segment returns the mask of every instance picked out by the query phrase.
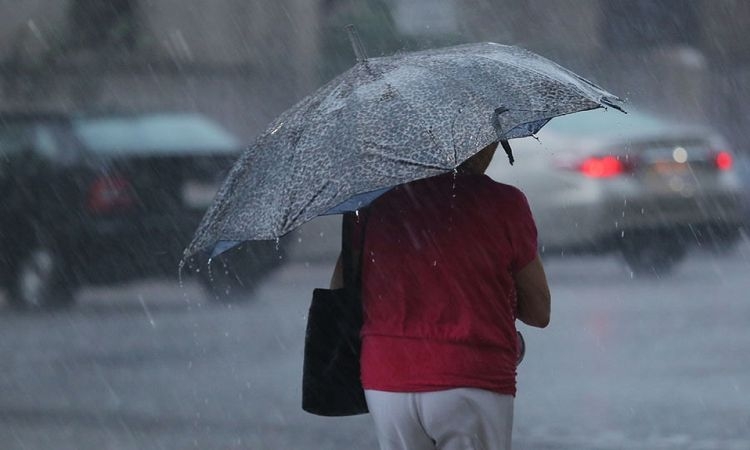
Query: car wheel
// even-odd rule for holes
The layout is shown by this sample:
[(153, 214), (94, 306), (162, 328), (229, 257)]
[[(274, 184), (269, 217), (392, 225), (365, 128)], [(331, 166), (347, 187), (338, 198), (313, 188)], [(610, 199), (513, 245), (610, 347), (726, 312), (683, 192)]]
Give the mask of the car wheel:
[(269, 275), (282, 264), (285, 254), (285, 247), (265, 241), (257, 241), (247, 243), (222, 255), (203, 265), (199, 273), (200, 279), (209, 292), (211, 299), (225, 303), (232, 303), (250, 300), (253, 296), (254, 292), (265, 279)]
[(51, 248), (40, 244), (23, 253), (20, 257), (11, 282), (9, 299), (12, 306), (20, 308), (35, 309), (46, 309), (67, 306), (72, 304), (75, 298), (72, 286), (66, 280), (62, 258)]
[(668, 275), (678, 263), (684, 259), (687, 253), (687, 247), (676, 238), (665, 233), (657, 233), (636, 233), (622, 242), (621, 252), (627, 265), (635, 275), (655, 276)]

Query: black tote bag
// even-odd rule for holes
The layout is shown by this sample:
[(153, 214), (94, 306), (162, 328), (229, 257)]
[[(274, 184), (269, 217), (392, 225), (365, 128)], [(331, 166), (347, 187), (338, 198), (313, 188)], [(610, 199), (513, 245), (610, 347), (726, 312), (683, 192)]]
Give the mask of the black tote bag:
[[(356, 219), (352, 213), (344, 216), (342, 228), (342, 258), (344, 281), (344, 289), (314, 289), (308, 316), (304, 350), (302, 389), (302, 409), (310, 413), (322, 416), (345, 416), (365, 414), (368, 410), (360, 378), (360, 332), (363, 322), (360, 289), (360, 258), (355, 258), (351, 245), (352, 228)], [(364, 228), (358, 253), (360, 255), (364, 236)]]

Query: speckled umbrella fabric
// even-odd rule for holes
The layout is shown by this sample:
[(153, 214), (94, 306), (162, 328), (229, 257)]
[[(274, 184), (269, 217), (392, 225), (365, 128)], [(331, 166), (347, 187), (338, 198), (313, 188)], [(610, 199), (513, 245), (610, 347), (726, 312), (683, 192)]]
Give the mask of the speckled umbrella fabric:
[(620, 107), (618, 98), (568, 70), (540, 56), (520, 48), (492, 43), (477, 43), (371, 59), (362, 61), (289, 109), (274, 121), (241, 156), (231, 170), (185, 252), (186, 257), (202, 252), (216, 253), (234, 243), (249, 240), (276, 239), (316, 216), (343, 209), (335, 207), (350, 199), (345, 210), (360, 207), (368, 200), (351, 202), (352, 197), (454, 170), (461, 163), (491, 142), (532, 135), (553, 117), (604, 106)]

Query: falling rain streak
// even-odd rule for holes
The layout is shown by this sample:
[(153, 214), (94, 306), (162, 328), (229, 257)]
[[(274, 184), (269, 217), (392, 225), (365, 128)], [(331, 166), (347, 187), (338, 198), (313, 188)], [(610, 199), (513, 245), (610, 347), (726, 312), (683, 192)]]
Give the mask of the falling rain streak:
[[(491, 179), (520, 188), (534, 213), (541, 255), (552, 292), (552, 324), (542, 332), (519, 324), (528, 349), (519, 367), (512, 447), (522, 449), (750, 449), (750, 364), (749, 355), (750, 187), (750, 37), (750, 1), (564, 0), (549, 2), (467, 0), (241, 1), (91, 0), (0, 2), (0, 281), (0, 359), (7, 362), (0, 376), (0, 440), (2, 449), (377, 448), (371, 417), (322, 420), (300, 411), (302, 351), (312, 289), (329, 286), (341, 245), (341, 214), (325, 215), (257, 241), (233, 234), (187, 259), (184, 252), (220, 190), (272, 179), (267, 170), (280, 162), (293, 171), (315, 171), (307, 180), (317, 195), (337, 195), (376, 164), (354, 158), (367, 143), (368, 154), (423, 168), (425, 176), (453, 172), (453, 203), (459, 170), (444, 161), (461, 162), (467, 143), (493, 139), (511, 130), (496, 126), (494, 110), (508, 123), (523, 114), (525, 126), (557, 116), (528, 137), (511, 139), (514, 165), (500, 152), (486, 172)], [(434, 84), (397, 77), (378, 84), (380, 63), (392, 55), (483, 41), (518, 46), (553, 61), (625, 100), (626, 115), (611, 107), (573, 114), (553, 107), (549, 96), (519, 107), (523, 99), (494, 88), (476, 86), (469, 66), (450, 76), (431, 75)], [(304, 98), (358, 64), (344, 27), (354, 23), (361, 39), (360, 57), (373, 81), (365, 90), (342, 84), (321, 101)], [(258, 195), (240, 195), (211, 211), (216, 220), (244, 205), (255, 205), (235, 222), (249, 224), (263, 217), (260, 207), (294, 196), (292, 182)], [(312, 162), (306, 145), (314, 134), (333, 130), (329, 147), (343, 150), (335, 159)], [(282, 138), (294, 143), (297, 153), (247, 152)], [(448, 142), (446, 153), (420, 162), (423, 134), (431, 149)], [(411, 145), (389, 155), (396, 141), (385, 132), (398, 129)], [(414, 97), (424, 83), (435, 93), (424, 106)], [(231, 170), (239, 159), (245, 161), (259, 180)], [(454, 87), (461, 102), (449, 104), (438, 94)], [(354, 202), (356, 217), (366, 217), (368, 198)], [(380, 114), (371, 112), (367, 102), (393, 106)], [(375, 129), (376, 139), (344, 141), (345, 135), (366, 136)], [(424, 265), (442, 271), (446, 261), (429, 258)], [(299, 124), (316, 113), (330, 114), (323, 121)], [(358, 96), (364, 102), (347, 110), (347, 96)], [(395, 73), (425, 71), (426, 61)], [(411, 110), (423, 113), (419, 121), (403, 118)], [(370, 263), (382, 263), (384, 257), (369, 252)], [(580, 95), (568, 86), (555, 95)], [(356, 116), (357, 126), (338, 128)], [(383, 183), (360, 183), (370, 191)], [(549, 76), (532, 85), (549, 85)]]

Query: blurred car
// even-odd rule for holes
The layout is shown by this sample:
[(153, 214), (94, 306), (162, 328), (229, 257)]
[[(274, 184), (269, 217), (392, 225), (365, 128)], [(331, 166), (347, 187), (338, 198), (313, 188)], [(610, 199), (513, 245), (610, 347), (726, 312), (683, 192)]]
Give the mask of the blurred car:
[[(0, 183), (3, 213), (0, 219), (0, 278), (12, 305), (42, 307), (59, 306), (73, 303), (75, 288), (83, 284), (106, 284), (146, 277), (178, 275), (178, 264), (185, 248), (224, 176), (242, 148), (237, 139), (220, 126), (197, 114), (179, 113), (72, 115), (53, 113), (1, 113), (0, 118)], [(212, 270), (203, 269), (197, 273), (218, 299), (236, 298), (235, 294), (248, 293), (265, 274), (279, 265), (284, 249), (272, 241), (247, 244), (215, 262)]]
[(552, 119), (535, 137), (511, 141), (516, 159), (514, 167), (498, 154), (487, 172), (494, 179), (517, 186), (526, 193), (537, 222), (542, 255), (620, 252), (633, 272), (639, 274), (660, 274), (668, 271), (683, 258), (690, 247), (698, 246), (721, 250), (731, 248), (738, 239), (742, 222), (739, 181), (734, 166), (734, 156), (720, 136), (703, 126), (684, 126), (647, 113), (635, 111), (628, 114), (600, 109)]

